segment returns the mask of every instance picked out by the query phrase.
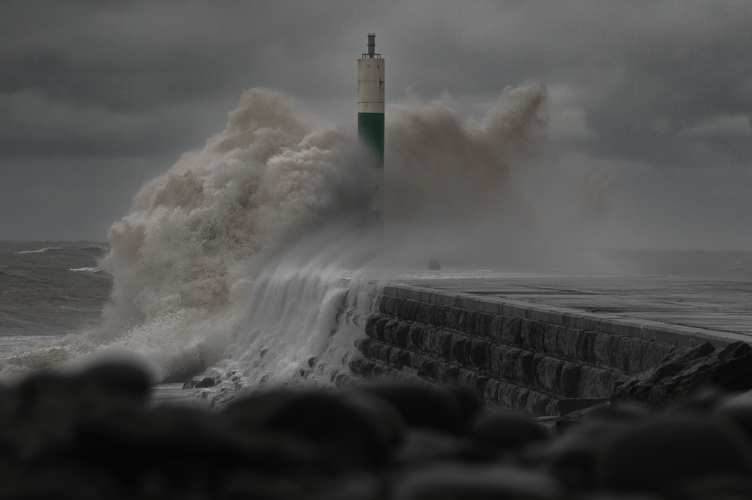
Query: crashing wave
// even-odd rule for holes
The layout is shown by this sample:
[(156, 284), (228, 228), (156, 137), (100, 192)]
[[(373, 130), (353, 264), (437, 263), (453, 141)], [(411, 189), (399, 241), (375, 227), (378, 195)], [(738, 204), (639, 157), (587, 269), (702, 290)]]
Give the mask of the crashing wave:
[[(134, 198), (131, 212), (111, 227), (108, 237), (111, 248), (95, 268), (72, 269), (77, 272), (106, 272), (113, 276), (112, 303), (104, 308), (102, 325), (48, 346), (0, 362), (0, 375), (9, 378), (82, 360), (88, 356), (117, 351), (140, 354), (151, 362), (161, 381), (180, 381), (213, 367), (233, 377), (242, 386), (299, 381), (329, 385), (346, 370), (347, 361), (354, 353), (353, 341), (363, 334), (361, 318), (368, 313), (375, 285), (371, 271), (403, 265), (418, 255), (421, 268), (430, 257), (445, 261), (442, 251), (460, 255), (473, 240), (496, 255), (522, 238), (509, 239), (500, 219), (518, 217), (527, 222), (523, 203), (512, 187), (510, 166), (536, 156), (528, 134), (545, 122), (541, 116), (546, 89), (538, 84), (510, 90), (483, 123), (464, 123), (441, 104), (396, 107), (387, 124), (387, 207), (395, 223), (383, 239), (359, 227), (358, 215), (367, 205), (366, 176), (372, 160), (354, 138), (332, 127), (294, 113), (290, 102), (278, 93), (261, 89), (246, 91), (223, 132), (209, 139), (203, 151), (186, 153), (165, 173), (145, 184)], [(495, 230), (502, 245), (481, 245), (480, 231), (467, 235), (473, 219), (491, 220), (496, 226), (483, 227), (484, 236)], [(455, 225), (455, 232), (446, 232), (447, 220)]]
[(103, 271), (101, 268), (97, 267), (83, 267), (85, 268), (69, 269), (69, 270), (73, 272), (78, 272), (87, 274), (91, 274), (102, 273)]
[(16, 252), (13, 253), (17, 254), (26, 254), (41, 253), (50, 251), (63, 250), (63, 248), (61, 247), (46, 247), (41, 249), (35, 250), (28, 250)]

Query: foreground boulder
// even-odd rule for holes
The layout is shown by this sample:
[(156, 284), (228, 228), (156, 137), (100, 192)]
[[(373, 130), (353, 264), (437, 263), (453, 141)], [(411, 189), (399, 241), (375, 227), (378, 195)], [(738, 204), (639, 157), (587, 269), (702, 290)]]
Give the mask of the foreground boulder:
[[(616, 401), (593, 409), (552, 433), (556, 426), (482, 407), (472, 394), (462, 389), (396, 384), (364, 384), (333, 391), (278, 388), (237, 399), (217, 412), (174, 406), (155, 406), (148, 400), (148, 376), (130, 365), (100, 365), (76, 376), (39, 375), (0, 390), (0, 498), (125, 499), (147, 498), (244, 499), (465, 499), (556, 499), (641, 498), (677, 500), (700, 498), (752, 498), (752, 396), (733, 397), (729, 393), (707, 388), (659, 412), (641, 405)], [(716, 359), (738, 360), (739, 348)], [(692, 363), (716, 352), (712, 351), (689, 358)], [(676, 378), (683, 370), (678, 367), (669, 373)]]

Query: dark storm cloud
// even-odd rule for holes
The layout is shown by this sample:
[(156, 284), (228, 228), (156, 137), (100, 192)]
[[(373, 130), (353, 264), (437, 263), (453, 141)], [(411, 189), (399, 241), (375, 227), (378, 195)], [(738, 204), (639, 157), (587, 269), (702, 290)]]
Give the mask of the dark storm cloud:
[[(381, 2), (377, 5), (352, 2), (3, 2), (0, 6), (0, 93), (6, 96), (30, 90), (37, 99), (71, 104), (73, 113), (95, 107), (111, 113), (140, 113), (145, 136), (124, 141), (101, 140), (114, 154), (141, 145), (150, 152), (156, 144), (174, 144), (169, 135), (149, 128), (156, 121), (147, 114), (175, 104), (236, 99), (242, 89), (257, 85), (273, 87), (303, 99), (330, 98), (350, 92), (350, 68), (343, 62), (361, 51), (363, 33), (379, 27), (379, 48), (390, 55), (390, 92), (398, 100), (407, 86), (415, 94), (436, 97), (446, 88), (453, 94), (498, 94), (504, 86), (533, 79), (585, 89), (580, 104), (597, 128), (613, 135), (663, 123), (675, 132), (717, 115), (752, 113), (752, 37), (747, 36), (752, 9), (749, 3), (685, 2), (656, 2), (645, 4), (590, 2)], [(65, 137), (44, 146), (45, 151), (60, 149), (61, 155), (95, 146), (89, 140)], [(4, 154), (32, 153), (32, 140), (6, 134)], [(177, 125), (178, 136), (185, 136), (185, 126)]]
[[(461, 114), (479, 119), (506, 86), (537, 80), (548, 86), (551, 121), (547, 133), (549, 145), (558, 152), (609, 164), (639, 164), (658, 169), (717, 166), (749, 168), (752, 155), (750, 120), (752, 113), (752, 3), (736, 1), (581, 2), (577, 1), (318, 1), (256, 1), (252, 2), (166, 1), (155, 2), (39, 1), (0, 1), (0, 160), (40, 161), (37, 168), (55, 170), (61, 160), (88, 159), (86, 165), (122, 165), (122, 158), (138, 158), (155, 167), (157, 157), (169, 163), (184, 150), (201, 148), (208, 137), (220, 131), (243, 90), (261, 85), (291, 95), (303, 110), (312, 111), (349, 129), (354, 125), (354, 61), (365, 49), (365, 33), (377, 32), (377, 50), (387, 58), (387, 101), (404, 102), (414, 95), (425, 102), (449, 95)], [(150, 176), (137, 168), (130, 182), (136, 185)]]

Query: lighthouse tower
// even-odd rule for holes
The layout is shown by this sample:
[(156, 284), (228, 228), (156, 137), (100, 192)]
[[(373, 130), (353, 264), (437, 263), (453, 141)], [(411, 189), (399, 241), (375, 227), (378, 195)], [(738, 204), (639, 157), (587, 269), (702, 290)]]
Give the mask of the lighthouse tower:
[(369, 149), (372, 155), (372, 171), (369, 177), (370, 187), (370, 199), (367, 220), (372, 223), (382, 225), (384, 202), (383, 197), (384, 175), (384, 133), (385, 127), (384, 114), (385, 62), (380, 54), (375, 53), (375, 33), (368, 33), (368, 39), (367, 50), (358, 61), (358, 133)]

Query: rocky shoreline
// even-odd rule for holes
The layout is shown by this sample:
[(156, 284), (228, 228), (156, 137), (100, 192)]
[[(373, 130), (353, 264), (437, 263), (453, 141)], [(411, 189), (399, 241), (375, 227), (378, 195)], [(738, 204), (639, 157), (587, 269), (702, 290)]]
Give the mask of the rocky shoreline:
[[(235, 399), (213, 412), (179, 405), (150, 404), (151, 380), (136, 366), (112, 363), (99, 365), (77, 375), (38, 375), (0, 391), (0, 498), (125, 498), (414, 499), (437, 498), (593, 499), (652, 499), (747, 498), (752, 496), (752, 398), (704, 386), (700, 392), (690, 391), (672, 401), (656, 399), (655, 375), (621, 386), (624, 397), (588, 410), (575, 419), (559, 421), (554, 434), (534, 420), (514, 414), (488, 410), (474, 392), (462, 387), (438, 387), (396, 383), (362, 383), (336, 390), (271, 389)], [(739, 347), (708, 352), (706, 347), (664, 366), (662, 380), (687, 381), (686, 374), (712, 373), (700, 368), (712, 357), (729, 368), (746, 358), (749, 348)], [(708, 384), (725, 380), (704, 376)], [(634, 402), (643, 398), (648, 406)]]

